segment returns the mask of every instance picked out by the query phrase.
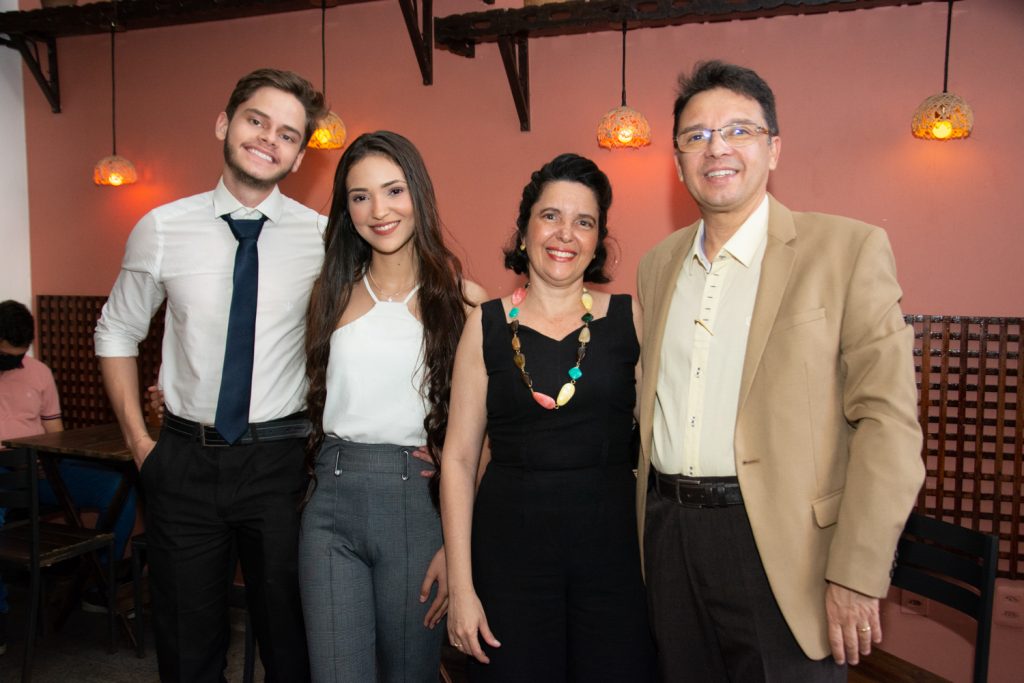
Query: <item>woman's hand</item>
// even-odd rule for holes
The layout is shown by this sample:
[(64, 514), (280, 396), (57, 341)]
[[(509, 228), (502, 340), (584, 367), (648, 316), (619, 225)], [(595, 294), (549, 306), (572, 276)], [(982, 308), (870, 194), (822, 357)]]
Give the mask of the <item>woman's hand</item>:
[(421, 603), (425, 603), (428, 599), (432, 585), (437, 582), (437, 592), (434, 600), (427, 612), (424, 619), (424, 626), (431, 629), (436, 626), (448, 611), (448, 589), (446, 559), (444, 545), (435, 554), (429, 565), (422, 583), (419, 598)]
[(158, 385), (151, 385), (146, 389), (147, 422), (154, 426), (161, 426), (164, 414), (164, 393)]
[(491, 632), (481, 604), (475, 592), (471, 591), (465, 598), (453, 598), (451, 602), (447, 627), (449, 640), (455, 648), (485, 664), (490, 661), (482, 649), (478, 636), (483, 638), (484, 642), (491, 647), (497, 648), (501, 645)]
[(426, 445), (417, 448), (410, 454), (414, 457), (431, 465), (432, 469), (420, 471), (420, 476), (427, 478), (432, 477), (435, 470), (433, 469), (434, 463), (427, 449)]

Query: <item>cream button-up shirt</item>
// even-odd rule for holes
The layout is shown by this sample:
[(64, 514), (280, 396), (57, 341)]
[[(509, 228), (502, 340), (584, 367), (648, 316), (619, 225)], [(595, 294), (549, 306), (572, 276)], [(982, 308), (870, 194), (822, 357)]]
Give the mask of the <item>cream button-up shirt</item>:
[(767, 239), (769, 204), (767, 197), (723, 247), (713, 261), (709, 261), (704, 250), (705, 224), (701, 222), (694, 243), (683, 264), (672, 297), (661, 352), (654, 409), (652, 462), (659, 472), (693, 477), (736, 476), (734, 437), (741, 378), (749, 331)]

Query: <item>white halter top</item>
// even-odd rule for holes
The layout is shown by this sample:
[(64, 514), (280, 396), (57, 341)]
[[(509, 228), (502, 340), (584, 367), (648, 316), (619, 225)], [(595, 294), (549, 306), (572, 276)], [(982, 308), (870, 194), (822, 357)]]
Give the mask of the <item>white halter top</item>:
[(330, 341), (331, 347), (326, 377), (327, 391), (323, 419), (324, 433), (355, 442), (417, 446), (427, 443), (423, 423), (428, 405), (421, 391), (425, 374), (422, 356), (423, 325), (409, 310), (408, 304), (419, 287), (415, 286), (402, 301), (391, 302), (378, 300), (364, 274), (363, 282), (375, 305), (364, 315), (334, 331)]

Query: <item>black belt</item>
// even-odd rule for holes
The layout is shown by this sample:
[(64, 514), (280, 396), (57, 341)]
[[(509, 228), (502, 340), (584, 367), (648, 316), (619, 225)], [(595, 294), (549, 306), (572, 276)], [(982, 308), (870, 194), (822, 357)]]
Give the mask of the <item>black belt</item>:
[(223, 447), (308, 437), (312, 426), (304, 411), (271, 421), (249, 424), (247, 431), (233, 444), (227, 443), (213, 425), (206, 425), (171, 414), (165, 410), (163, 428), (172, 432), (194, 439), (204, 446), (215, 447)]
[(656, 489), (661, 496), (674, 500), (679, 504), (687, 507), (700, 508), (721, 507), (744, 504), (737, 477), (692, 478), (679, 475), (668, 475), (652, 470), (652, 487)]

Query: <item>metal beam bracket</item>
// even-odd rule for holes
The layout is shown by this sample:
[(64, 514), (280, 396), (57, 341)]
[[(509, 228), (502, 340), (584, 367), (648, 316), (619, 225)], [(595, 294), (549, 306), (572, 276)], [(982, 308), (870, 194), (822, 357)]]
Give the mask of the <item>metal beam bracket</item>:
[(424, 85), (432, 85), (433, 24), (432, 0), (420, 0), (422, 12), (422, 31), (418, 25), (417, 0), (399, 0), (406, 26), (421, 73)]
[[(56, 39), (51, 36), (36, 38), (21, 34), (0, 35), (0, 44), (15, 50), (19, 52), (50, 105), (53, 113), (61, 113)], [(48, 78), (42, 67), (39, 52), (40, 43), (44, 44), (46, 52)]]
[(521, 131), (526, 132), (530, 131), (530, 92), (528, 46), (528, 38), (525, 34), (514, 36), (501, 36), (498, 40), (498, 45), (519, 119)]

